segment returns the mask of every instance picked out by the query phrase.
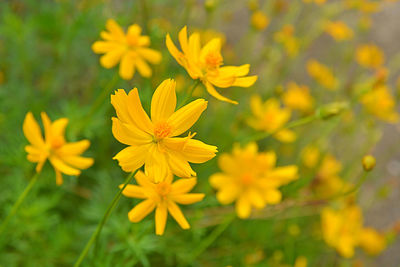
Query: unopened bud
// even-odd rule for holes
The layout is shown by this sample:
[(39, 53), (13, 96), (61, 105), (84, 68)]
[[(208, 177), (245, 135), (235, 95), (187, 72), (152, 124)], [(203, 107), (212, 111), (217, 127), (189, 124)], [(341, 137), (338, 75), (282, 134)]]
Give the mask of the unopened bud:
[(363, 167), (365, 171), (370, 171), (375, 167), (376, 163), (376, 159), (371, 155), (367, 155), (363, 157), (362, 162)]
[(335, 102), (333, 103), (328, 104), (324, 106), (323, 106), (317, 110), (317, 114), (321, 119), (325, 120), (338, 115), (345, 110), (348, 109), (349, 105), (347, 102)]

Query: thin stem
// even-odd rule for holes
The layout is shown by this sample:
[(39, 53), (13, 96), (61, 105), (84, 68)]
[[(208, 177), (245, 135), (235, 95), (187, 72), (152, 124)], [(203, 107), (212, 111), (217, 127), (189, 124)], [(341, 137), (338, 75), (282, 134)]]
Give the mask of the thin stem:
[(74, 267), (76, 267), (80, 266), (87, 254), (88, 254), (89, 250), (100, 234), (103, 227), (111, 213), (117, 204), (120, 198), (121, 198), (122, 192), (131, 181), (137, 171), (137, 170), (133, 172), (129, 174), (129, 175), (124, 182), (123, 186), (117, 193), (114, 197), (112, 201), (109, 205), (107, 209), (97, 227), (95, 232), (92, 235), (90, 239), (81, 253), (79, 257), (74, 265)]
[(229, 214), (228, 215), (222, 223), (217, 227), (204, 239), (202, 241), (193, 251), (188, 258), (186, 262), (192, 262), (206, 250), (211, 244), (215, 242), (215, 241), (228, 227), (234, 220), (237, 216), (233, 213)]
[(140, 1), (142, 17), (143, 21), (144, 32), (145, 34), (149, 34), (148, 24), (149, 20), (149, 17), (148, 6), (146, 2), (146, 0), (142, 0)]
[(259, 141), (269, 137), (276, 134), (280, 131), (285, 129), (289, 129), (304, 125), (310, 123), (319, 118), (320, 117), (316, 114), (315, 114), (308, 116), (295, 121), (293, 121), (283, 126), (278, 128), (271, 132), (267, 132), (256, 135), (249, 139), (248, 141)]
[(25, 189), (18, 198), (16, 202), (14, 204), (10, 212), (7, 216), (2, 223), (0, 227), (0, 235), (3, 233), (7, 226), (9, 222), (16, 213), (18, 209), (23, 202), (26, 197), (38, 179), (40, 172), (36, 172), (36, 174), (34, 175), (29, 183)]
[(195, 80), (195, 81), (192, 87), (188, 90), (187, 89), (186, 95), (184, 99), (179, 106), (179, 108), (185, 105), (190, 99), (191, 98), (194, 91), (199, 84), (200, 82), (200, 80)]

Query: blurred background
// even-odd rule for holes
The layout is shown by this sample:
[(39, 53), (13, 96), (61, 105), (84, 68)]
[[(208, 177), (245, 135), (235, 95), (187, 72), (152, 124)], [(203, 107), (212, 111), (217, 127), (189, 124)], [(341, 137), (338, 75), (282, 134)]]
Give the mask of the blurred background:
[[(396, 1), (374, 1), (382, 5), (378, 12), (360, 14), (342, 8), (343, 1), (327, 0), (323, 5), (297, 0), (243, 1), (113, 0), (2, 0), (0, 7), (0, 218), (4, 218), (34, 172), (34, 164), (27, 161), (24, 148), (27, 143), (22, 131), (22, 123), (26, 113), (32, 111), (37, 120), (43, 110), (53, 119), (68, 117), (67, 140), (74, 141), (86, 138), (92, 143), (85, 155), (95, 158), (95, 164), (78, 177), (65, 177), (63, 186), (56, 187), (53, 170), (47, 162), (38, 182), (0, 240), (0, 266), (71, 266), (74, 262), (100, 220), (118, 185), (127, 177), (112, 157), (124, 147), (111, 134), (111, 117), (115, 115), (108, 96), (118, 88), (138, 88), (144, 107), (148, 109), (153, 91), (162, 80), (171, 77), (178, 81), (178, 98), (184, 97), (184, 91), (192, 82), (184, 69), (177, 64), (165, 47), (165, 35), (169, 33), (176, 44), (178, 31), (186, 24), (190, 32), (201, 31), (203, 40), (219, 35), (225, 42), (222, 53), (226, 65), (251, 64), (251, 74), (260, 75), (257, 82), (252, 88), (233, 88), (223, 92), (241, 103), (237, 106), (219, 102), (208, 95), (202, 87), (194, 96), (207, 98), (210, 106), (193, 128), (200, 140), (218, 146), (220, 152), (230, 152), (238, 137), (253, 133), (245, 122), (250, 114), (249, 97), (256, 92), (265, 98), (280, 95), (279, 90), (290, 81), (309, 85), (317, 103), (324, 104), (345, 99), (342, 92), (329, 92), (316, 85), (308, 75), (305, 65), (308, 59), (315, 58), (332, 67), (342, 81), (349, 75), (354, 85), (373, 72), (361, 76), (354, 62), (355, 48), (359, 43), (374, 43), (384, 51), (390, 75), (388, 81), (395, 99), (399, 98), (397, 79), (400, 73), (400, 3)], [(358, 250), (354, 259), (344, 259), (323, 243), (319, 223), (320, 206), (291, 206), (289, 201), (268, 209), (253, 220), (236, 220), (211, 244), (205, 245), (204, 240), (223, 220), (223, 214), (232, 211), (232, 207), (222, 207), (215, 198), (215, 192), (208, 183), (208, 177), (218, 171), (217, 158), (195, 167), (199, 182), (194, 191), (206, 193), (205, 201), (183, 208), (192, 227), (188, 232), (181, 229), (169, 219), (165, 235), (160, 238), (154, 234), (153, 215), (136, 224), (129, 222), (127, 213), (137, 201), (123, 197), (103, 230), (96, 254), (88, 257), (82, 266), (217, 266), (295, 266), (297, 257), (306, 256), (309, 266), (373, 266), (400, 267), (400, 239), (392, 236), (387, 249), (377, 257), (370, 257)], [(360, 161), (363, 155), (371, 153), (377, 158), (377, 166), (360, 191), (358, 203), (364, 211), (365, 225), (384, 231), (400, 232), (400, 128), (398, 124), (387, 124), (370, 117), (356, 107), (352, 115), (313, 124), (297, 131), (299, 141), (294, 144), (283, 144), (275, 140), (265, 140), (259, 144), (262, 150), (276, 150), (280, 165), (301, 164), (301, 150), (328, 129), (321, 146), (343, 163), (342, 178), (353, 182), (362, 170)], [(153, 67), (154, 75), (148, 79), (136, 74), (131, 81), (118, 78), (118, 68), (106, 69), (99, 64), (99, 57), (91, 49), (109, 18), (113, 18), (125, 29), (133, 23), (139, 24), (151, 39), (151, 47), (163, 52), (162, 64)], [(320, 27), (327, 20), (343, 20), (354, 29), (354, 38), (345, 44), (334, 42)], [(296, 34), (301, 41), (298, 56), (288, 56), (273, 36), (286, 24), (294, 25)], [(285, 199), (296, 200), (308, 195), (309, 191), (302, 181), (283, 188)], [(268, 17), (268, 26), (261, 30), (251, 22), (254, 9), (262, 10)], [(314, 172), (300, 169), (300, 177), (313, 177)]]

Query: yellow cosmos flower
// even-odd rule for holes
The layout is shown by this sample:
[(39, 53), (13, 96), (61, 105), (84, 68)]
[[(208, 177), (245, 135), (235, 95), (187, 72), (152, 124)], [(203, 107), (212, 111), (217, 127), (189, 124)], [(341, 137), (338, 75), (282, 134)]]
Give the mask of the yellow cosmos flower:
[(155, 177), (155, 182), (160, 182), (169, 170), (179, 177), (189, 177), (196, 174), (188, 163), (202, 163), (207, 161), (214, 157), (217, 151), (217, 147), (205, 144), (200, 141), (192, 139), (195, 134), (190, 134), (186, 137), (177, 137), (185, 132), (197, 121), (201, 114), (207, 107), (207, 102), (203, 99), (198, 99), (175, 111), (176, 105), (176, 95), (175, 90), (176, 84), (174, 80), (168, 79), (160, 84), (153, 95), (151, 103), (151, 120), (142, 107), (136, 87), (132, 90), (127, 95), (123, 89), (118, 90), (111, 97), (111, 102), (115, 109), (117, 114), (117, 118), (113, 117), (112, 131), (115, 138), (120, 142), (129, 146), (117, 154), (114, 158), (118, 160), (120, 165), (125, 172), (132, 172), (144, 165), (146, 173), (151, 177)]
[(294, 36), (294, 29), (293, 25), (285, 25), (282, 29), (282, 30), (274, 34), (274, 40), (278, 43), (284, 44), (283, 45), (287, 54), (292, 57), (296, 56), (298, 53), (300, 44), (299, 39)]
[(342, 165), (333, 155), (327, 154), (323, 159), (320, 167), (317, 172), (316, 178), (313, 184), (313, 188), (315, 189), (315, 193), (319, 196), (324, 198), (328, 197), (333, 196), (342, 192), (349, 188), (349, 185), (342, 180), (339, 175), (342, 169)]
[(362, 96), (360, 100), (364, 107), (367, 111), (380, 119), (390, 123), (397, 123), (399, 120), (399, 115), (396, 109), (396, 103), (394, 98), (391, 94), (388, 87), (385, 85), (380, 85), (371, 90), (367, 93)]
[(315, 60), (309, 60), (307, 64), (307, 70), (309, 75), (319, 83), (319, 84), (327, 89), (332, 90), (336, 90), (338, 85), (338, 82), (331, 70), (326, 66), (322, 64)]
[(377, 46), (372, 44), (365, 44), (357, 48), (356, 55), (356, 59), (359, 64), (364, 67), (369, 68), (378, 68), (382, 66), (384, 62), (384, 54), (382, 50)]
[(214, 86), (222, 88), (227, 88), (232, 86), (243, 87), (248, 87), (254, 84), (257, 79), (257, 76), (249, 76), (245, 77), (249, 71), (250, 65), (246, 64), (241, 66), (227, 66), (221, 67), (223, 64), (223, 58), (221, 54), (221, 38), (213, 38), (202, 47), (200, 44), (200, 34), (197, 32), (193, 33), (188, 39), (187, 34), (187, 30), (186, 26), (179, 32), (179, 40), (182, 51), (179, 51), (172, 41), (168, 33), (166, 37), (166, 44), (169, 51), (179, 64), (184, 67), (192, 79), (199, 79), (205, 86), (208, 92), (214, 97), (222, 101), (237, 104), (237, 102), (229, 99), (217, 92)]
[(289, 82), (287, 86), (287, 90), (282, 96), (282, 100), (285, 105), (290, 108), (294, 110), (298, 110), (302, 112), (308, 112), (312, 109), (314, 104), (314, 100), (311, 95), (310, 93), (310, 89), (305, 85), (299, 85), (293, 82)]
[(55, 169), (57, 185), (61, 185), (63, 182), (62, 174), (78, 176), (81, 172), (80, 170), (89, 168), (94, 162), (92, 158), (87, 158), (79, 156), (90, 146), (89, 140), (84, 140), (76, 142), (66, 142), (64, 135), (65, 129), (68, 123), (68, 118), (62, 118), (52, 122), (44, 111), (41, 115), (44, 128), (45, 138), (43, 139), (40, 127), (30, 111), (28, 112), (23, 123), (23, 131), (30, 144), (25, 147), (26, 152), (28, 153), (27, 158), (30, 162), (38, 163), (36, 167), (36, 172), (40, 172), (47, 159), (48, 159)]
[(281, 202), (282, 196), (279, 187), (297, 179), (297, 167), (293, 165), (282, 167), (276, 167), (276, 156), (274, 152), (267, 152), (259, 153), (257, 143), (253, 142), (242, 148), (236, 144), (233, 149), (232, 154), (222, 154), (218, 160), (219, 166), (223, 172), (214, 174), (209, 179), (211, 186), (218, 190), (217, 195), (217, 199), (221, 204), (226, 205), (236, 201), (235, 207), (237, 215), (241, 218), (247, 218), (250, 216), (252, 207), (259, 209), (263, 208), (268, 204), (276, 204)]
[(125, 34), (122, 28), (113, 20), (109, 19), (106, 23), (106, 27), (107, 31), (102, 31), (101, 34), (103, 41), (96, 41), (92, 46), (93, 51), (98, 54), (105, 54), (100, 59), (101, 65), (106, 68), (111, 68), (120, 63), (119, 68), (119, 74), (123, 79), (128, 80), (132, 78), (136, 70), (144, 77), (149, 77), (152, 75), (152, 71), (147, 62), (154, 64), (158, 64), (161, 60), (162, 57), (160, 52), (153, 49), (148, 48), (150, 45), (150, 37), (141, 35), (141, 28), (136, 24), (130, 25), (126, 34)]
[(259, 10), (258, 10), (254, 12), (251, 17), (251, 25), (257, 30), (261, 31), (265, 29), (268, 25), (269, 24), (269, 20), (265, 13)]
[(321, 214), (321, 221), (323, 237), (326, 243), (337, 250), (340, 255), (346, 258), (350, 258), (354, 256), (355, 248), (359, 246), (367, 253), (371, 255), (376, 255), (382, 252), (386, 247), (386, 241), (383, 235), (372, 228), (363, 228), (363, 218), (361, 210), (358, 206), (353, 204), (341, 208), (337, 210), (330, 208), (324, 208)]
[(344, 22), (340, 21), (331, 21), (327, 23), (325, 27), (325, 31), (330, 35), (337, 41), (342, 41), (349, 40), (353, 37), (354, 33), (351, 28), (348, 27)]
[[(205, 195), (201, 193), (188, 193), (195, 186), (197, 182), (196, 178), (181, 179), (172, 183), (174, 177), (170, 173), (165, 177), (158, 179), (150, 178), (140, 171), (135, 176), (138, 185), (128, 184), (122, 193), (124, 196), (134, 198), (145, 199), (137, 205), (127, 214), (130, 221), (135, 223), (140, 221), (155, 209), (155, 217), (156, 235), (163, 235), (167, 220), (168, 212), (172, 216), (183, 229), (189, 229), (190, 226), (183, 214), (177, 203), (185, 205), (192, 204), (201, 201)], [(156, 184), (152, 182), (154, 180), (164, 180), (161, 182)], [(121, 189), (124, 185), (119, 185)]]
[[(260, 96), (255, 95), (251, 97), (251, 102), (250, 104), (253, 115), (253, 117), (248, 120), (249, 125), (255, 129), (264, 131), (269, 133), (273, 133), (284, 126), (290, 119), (291, 115), (290, 109), (286, 108), (281, 108), (278, 100), (274, 98), (270, 98), (265, 102), (263, 103)], [(275, 138), (282, 142), (293, 142), (296, 138), (296, 134), (292, 131), (287, 129), (283, 129), (274, 134)]]

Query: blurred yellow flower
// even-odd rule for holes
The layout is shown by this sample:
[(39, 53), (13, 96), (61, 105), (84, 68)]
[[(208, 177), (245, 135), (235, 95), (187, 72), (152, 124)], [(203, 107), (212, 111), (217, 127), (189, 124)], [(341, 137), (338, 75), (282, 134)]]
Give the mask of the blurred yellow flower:
[(314, 180), (313, 187), (315, 189), (315, 193), (319, 196), (324, 198), (333, 196), (338, 194), (346, 190), (350, 186), (346, 182), (341, 179), (339, 175), (342, 169), (341, 163), (332, 155), (328, 154), (323, 158), (320, 166), (317, 172), (316, 179)]
[[(248, 121), (249, 125), (255, 129), (265, 131), (269, 133), (274, 133), (275, 138), (282, 142), (292, 142), (296, 139), (296, 135), (293, 131), (286, 129), (278, 130), (281, 128), (289, 121), (291, 116), (291, 112), (289, 108), (281, 108), (279, 101), (275, 98), (270, 98), (265, 102), (263, 103), (259, 95), (253, 95), (251, 98), (251, 102), (250, 104), (253, 115)], [(277, 132), (275, 131), (280, 130)]]
[(392, 123), (397, 123), (399, 119), (399, 115), (396, 109), (396, 103), (394, 97), (390, 93), (389, 88), (385, 85), (379, 85), (363, 95), (362, 95), (360, 100), (366, 110), (370, 113), (382, 120)]
[(241, 66), (229, 66), (221, 67), (223, 64), (223, 58), (221, 54), (221, 38), (214, 38), (201, 48), (200, 43), (200, 35), (197, 31), (191, 35), (188, 40), (187, 35), (187, 29), (186, 26), (179, 32), (179, 40), (182, 51), (179, 51), (172, 41), (168, 33), (166, 37), (166, 44), (169, 51), (179, 64), (184, 67), (192, 79), (199, 79), (205, 86), (207, 90), (211, 95), (220, 100), (235, 104), (238, 103), (223, 96), (217, 92), (214, 86), (222, 88), (227, 88), (233, 86), (244, 87), (248, 87), (254, 84), (257, 79), (257, 76), (249, 76), (245, 77), (249, 71), (250, 65), (246, 64)]
[(285, 25), (281, 30), (281, 31), (275, 33), (274, 36), (274, 40), (278, 43), (284, 44), (283, 45), (287, 54), (292, 57), (296, 56), (298, 54), (299, 50), (300, 42), (299, 44), (299, 39), (294, 36), (294, 29), (293, 25)]
[(94, 160), (91, 158), (81, 157), (80, 155), (90, 146), (90, 142), (88, 140), (84, 140), (76, 142), (66, 142), (65, 137), (65, 129), (68, 123), (68, 118), (62, 118), (57, 120), (52, 123), (46, 113), (42, 111), (41, 116), (44, 128), (45, 138), (43, 138), (40, 127), (33, 116), (32, 112), (28, 112), (23, 123), (23, 131), (30, 144), (24, 147), (27, 153), (28, 153), (27, 158), (30, 162), (37, 162), (36, 172), (40, 172), (47, 159), (48, 159), (55, 169), (57, 185), (61, 185), (63, 182), (62, 174), (71, 175), (80, 175), (82, 169), (87, 169), (93, 164)]
[(314, 3), (320, 5), (325, 4), (327, 0), (303, 0), (304, 3)]
[(346, 258), (350, 258), (354, 256), (355, 248), (359, 246), (367, 253), (371, 255), (376, 255), (382, 252), (386, 247), (386, 241), (383, 235), (379, 233), (373, 228), (363, 228), (363, 218), (361, 210), (357, 205), (353, 204), (352, 205), (348, 205), (337, 210), (328, 207), (323, 209), (321, 213), (321, 221), (323, 237), (326, 243), (337, 250), (340, 255)]
[(285, 105), (293, 110), (298, 110), (302, 112), (308, 112), (313, 108), (314, 100), (311, 95), (310, 93), (310, 89), (305, 85), (299, 85), (294, 82), (290, 82), (287, 86), (287, 90), (282, 96), (282, 100)]
[(276, 204), (280, 202), (282, 197), (279, 187), (288, 183), (298, 178), (297, 170), (297, 166), (293, 165), (282, 167), (276, 167), (276, 156), (274, 152), (258, 152), (257, 143), (253, 142), (242, 148), (236, 143), (231, 154), (224, 153), (219, 157), (218, 162), (220, 169), (224, 172), (213, 174), (209, 179), (211, 186), (217, 190), (217, 199), (221, 204), (226, 205), (236, 201), (235, 206), (238, 217), (243, 218), (249, 218), (253, 206), (258, 209), (264, 208), (267, 204)]
[(117, 118), (113, 117), (112, 131), (115, 138), (120, 142), (129, 146), (117, 154), (114, 158), (118, 160), (120, 165), (125, 172), (132, 172), (144, 165), (146, 173), (151, 177), (156, 178), (155, 182), (160, 182), (170, 170), (179, 177), (188, 177), (196, 175), (188, 163), (203, 163), (214, 157), (218, 147), (207, 145), (200, 141), (192, 139), (195, 134), (189, 133), (187, 137), (176, 137), (187, 131), (198, 119), (202, 113), (207, 107), (207, 102), (203, 99), (198, 99), (190, 103), (175, 111), (176, 105), (175, 81), (171, 79), (167, 79), (160, 84), (153, 95), (151, 103), (151, 121), (142, 107), (136, 87), (132, 90), (127, 95), (123, 89), (118, 90), (111, 97), (111, 103), (114, 107), (117, 114)]
[(319, 160), (320, 156), (320, 151), (317, 146), (309, 145), (302, 150), (301, 155), (302, 161), (305, 166), (309, 168), (312, 168), (316, 166)]
[(295, 262), (294, 267), (306, 267), (308, 266), (308, 262), (307, 258), (303, 256), (298, 256), (300, 257), (297, 257)]
[(359, 64), (364, 67), (369, 68), (378, 68), (382, 66), (384, 62), (384, 54), (382, 50), (377, 46), (372, 44), (365, 44), (358, 47), (356, 53), (356, 59)]
[(341, 41), (350, 40), (353, 36), (354, 34), (351, 28), (348, 27), (344, 22), (340, 21), (330, 21), (326, 24), (325, 29), (325, 31), (330, 35), (337, 41)]
[(332, 90), (336, 90), (338, 85), (338, 81), (332, 72), (327, 66), (322, 64), (315, 60), (309, 60), (307, 63), (307, 70), (309, 75), (319, 83), (319, 84), (327, 89)]
[(386, 240), (384, 235), (376, 231), (375, 229), (369, 227), (362, 229), (362, 230), (360, 234), (360, 247), (368, 254), (372, 256), (378, 255), (379, 254), (384, 250), (386, 249)]
[(125, 34), (122, 28), (113, 20), (109, 19), (106, 23), (106, 29), (109, 31), (102, 31), (101, 34), (103, 41), (96, 41), (92, 46), (93, 51), (98, 54), (105, 54), (100, 59), (101, 65), (106, 68), (111, 68), (120, 63), (119, 68), (119, 74), (123, 79), (128, 80), (132, 78), (136, 70), (144, 77), (149, 77), (152, 75), (152, 71), (147, 62), (154, 64), (158, 64), (161, 60), (162, 57), (160, 52), (153, 49), (147, 48), (150, 44), (150, 37), (141, 35), (141, 28), (136, 24), (130, 25), (126, 34)]
[[(145, 199), (138, 204), (127, 214), (130, 221), (135, 223), (140, 221), (155, 209), (155, 219), (156, 235), (163, 235), (167, 220), (168, 212), (182, 228), (189, 230), (190, 226), (183, 214), (177, 203), (185, 205), (192, 204), (201, 201), (205, 195), (201, 193), (188, 193), (195, 186), (197, 182), (196, 178), (181, 179), (172, 183), (173, 179), (173, 176), (170, 172), (166, 177), (150, 178), (140, 171), (135, 176), (138, 185), (128, 184), (122, 193), (124, 196), (132, 198)], [(152, 182), (154, 180), (161, 180), (163, 181), (156, 184)], [(120, 184), (120, 188), (124, 187)]]
[(257, 30), (261, 31), (265, 29), (269, 24), (269, 19), (265, 13), (259, 10), (258, 10), (254, 12), (253, 13), (251, 16), (251, 25)]
[(367, 14), (371, 13), (375, 13), (379, 11), (380, 10), (380, 6), (378, 0), (377, 2), (368, 0), (345, 0), (345, 5), (346, 3), (347, 8), (351, 9), (355, 9)]

